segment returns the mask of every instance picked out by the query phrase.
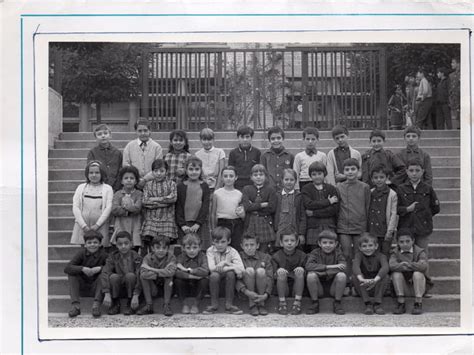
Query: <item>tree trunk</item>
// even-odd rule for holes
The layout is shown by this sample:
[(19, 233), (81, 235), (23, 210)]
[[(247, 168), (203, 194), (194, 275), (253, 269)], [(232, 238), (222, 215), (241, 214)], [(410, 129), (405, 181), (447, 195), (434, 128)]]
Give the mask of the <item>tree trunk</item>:
[(100, 123), (101, 125), (101, 102), (96, 102), (96, 118), (98, 126)]

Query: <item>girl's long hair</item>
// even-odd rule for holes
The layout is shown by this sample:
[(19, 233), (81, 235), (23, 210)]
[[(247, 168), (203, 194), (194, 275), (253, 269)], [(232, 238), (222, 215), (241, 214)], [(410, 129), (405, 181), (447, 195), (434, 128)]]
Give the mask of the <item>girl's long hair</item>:
[(189, 153), (189, 143), (187, 135), (185, 131), (181, 130), (174, 130), (170, 133), (169, 138), (170, 143), (168, 151), (171, 153), (174, 153), (175, 151), (173, 146), (172, 141), (175, 136), (181, 137), (185, 142), (184, 148), (183, 149), (184, 151)]

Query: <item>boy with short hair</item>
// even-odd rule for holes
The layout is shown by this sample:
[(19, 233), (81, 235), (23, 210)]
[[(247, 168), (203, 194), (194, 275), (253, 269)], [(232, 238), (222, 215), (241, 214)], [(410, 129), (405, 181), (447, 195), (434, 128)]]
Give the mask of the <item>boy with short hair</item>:
[(211, 299), (211, 305), (204, 310), (203, 314), (213, 314), (217, 312), (219, 304), (219, 296), (220, 282), (224, 277), (225, 287), (225, 309), (226, 313), (238, 315), (243, 314), (242, 310), (233, 304), (236, 279), (242, 277), (244, 270), (244, 266), (241, 258), (238, 252), (229, 245), (231, 241), (230, 239), (231, 233), (228, 228), (218, 226), (212, 231), (211, 236), (213, 245), (207, 249), (206, 253), (210, 272), (209, 284)]
[(103, 303), (108, 309), (108, 315), (115, 315), (120, 313), (120, 296), (124, 290), (127, 295), (127, 300), (126, 307), (123, 312), (124, 315), (131, 315), (138, 307), (138, 298), (141, 292), (141, 287), (139, 279), (139, 274), (142, 258), (136, 251), (132, 250), (132, 236), (126, 231), (121, 231), (116, 236), (116, 244), (117, 250), (110, 254), (102, 271), (101, 276), (102, 288), (104, 295), (104, 299)]
[(297, 315), (301, 313), (301, 303), (304, 286), (304, 282), (305, 272), (304, 267), (306, 263), (306, 254), (298, 248), (297, 250), (298, 240), (295, 231), (289, 229), (281, 233), (280, 238), (281, 249), (274, 253), (272, 257), (273, 269), (275, 273), (276, 283), (279, 300), (278, 313), (284, 315), (288, 314), (286, 298), (289, 294), (291, 289), (294, 296), (294, 301), (291, 312), (292, 315)]
[(329, 230), (325, 230), (320, 233), (318, 240), (318, 244), (319, 248), (314, 249), (308, 256), (305, 268), (307, 275), (307, 283), (312, 302), (306, 314), (314, 314), (319, 313), (319, 298), (328, 293), (334, 298), (334, 313), (340, 315), (345, 314), (341, 302), (347, 279), (345, 272), (346, 268), (346, 260), (342, 252), (338, 247), (337, 236), (335, 232)]
[(136, 122), (134, 126), (137, 138), (129, 142), (124, 149), (123, 154), (123, 161), (122, 165), (125, 166), (133, 165), (138, 169), (140, 176), (139, 186), (143, 187), (146, 182), (143, 178), (148, 174), (149, 180), (153, 179), (152, 175), (148, 173), (152, 172), (152, 163), (157, 159), (162, 159), (163, 157), (162, 147), (151, 138), (150, 121), (143, 119), (141, 119)]
[[(414, 158), (418, 158), (422, 163), (422, 167), (425, 171), (421, 180), (430, 186), (432, 186), (433, 180), (432, 168), (430, 155), (420, 148), (419, 147), (419, 141), (421, 137), (421, 130), (415, 126), (410, 126), (405, 128), (404, 133), (404, 139), (406, 143), (406, 148), (401, 149), (396, 155), (405, 165), (407, 167), (408, 161)], [(408, 177), (405, 172), (405, 174), (403, 182), (408, 181)]]
[(397, 193), (386, 185), (388, 177), (388, 173), (384, 165), (379, 165), (374, 167), (370, 174), (372, 182), (375, 186), (371, 190), (370, 206), (368, 216), (368, 232), (373, 236), (378, 239), (377, 243), (380, 248), (380, 250), (385, 256), (389, 256), (392, 240), (398, 224), (397, 207), (398, 200)]
[[(356, 159), (351, 158), (344, 161), (343, 166), (347, 180), (338, 184), (337, 189), (340, 200), (340, 205), (337, 226), (337, 232), (339, 235), (339, 239), (344, 256), (347, 262), (346, 274), (349, 279), (352, 275), (352, 259), (357, 249), (358, 239), (361, 234), (367, 230), (367, 219), (370, 203), (370, 188), (366, 183), (359, 181), (357, 177), (360, 166)], [(350, 293), (349, 288), (344, 292)]]
[(112, 145), (110, 141), (112, 133), (109, 127), (105, 124), (99, 124), (94, 130), (94, 136), (96, 139), (97, 145), (88, 152), (87, 163), (88, 164), (92, 161), (99, 161), (103, 166), (106, 172), (106, 178), (104, 182), (112, 186), (113, 190), (116, 191), (120, 189), (121, 185), (121, 181), (119, 181), (118, 176), (119, 171), (122, 166), (122, 155), (121, 151)]
[[(378, 251), (377, 238), (367, 233), (363, 233), (358, 242), (359, 251), (356, 255), (353, 261), (353, 283), (359, 295), (361, 296), (366, 308), (364, 314), (369, 315), (376, 314), (381, 315), (386, 314), (381, 305), (383, 294), (389, 278), (388, 274), (389, 268), (387, 257)], [(374, 303), (370, 303), (370, 293), (373, 293), (374, 299)]]
[(211, 194), (217, 188), (221, 187), (221, 173), (225, 164), (225, 153), (223, 149), (214, 147), (214, 138), (215, 138), (213, 130), (209, 128), (203, 128), (200, 133), (200, 140), (203, 148), (197, 151), (195, 155), (202, 161), (202, 178), (208, 185), (211, 190)]
[(229, 154), (228, 165), (235, 167), (237, 172), (237, 180), (235, 183), (235, 188), (242, 191), (243, 187), (249, 185), (253, 184), (250, 178), (252, 167), (260, 162), (261, 155), (261, 151), (252, 145), (252, 139), (255, 131), (250, 127), (246, 126), (242, 126), (237, 131), (237, 135), (239, 142), (239, 146), (233, 149)]
[(293, 166), (293, 168), (296, 172), (298, 178), (296, 188), (301, 191), (303, 186), (311, 182), (311, 178), (308, 171), (309, 167), (313, 162), (317, 161), (322, 162), (325, 166), (327, 163), (327, 157), (325, 153), (317, 150), (317, 143), (319, 139), (319, 131), (314, 127), (306, 127), (303, 131), (303, 138), (305, 146), (305, 150), (297, 154), (296, 154)]
[(398, 187), (398, 205), (397, 209), (399, 216), (399, 220), (398, 227), (410, 229), (414, 237), (416, 245), (426, 250), (428, 249), (429, 239), (433, 229), (433, 216), (440, 212), (440, 204), (436, 194), (432, 187), (421, 181), (424, 171), (422, 167), (422, 162), (416, 158), (412, 158), (407, 163), (407, 169), (408, 181)]
[(245, 270), (244, 269), (242, 280), (236, 281), (236, 289), (248, 297), (249, 301), (249, 311), (252, 316), (267, 315), (268, 313), (265, 307), (265, 301), (270, 297), (273, 286), (273, 267), (270, 255), (259, 251), (259, 245), (257, 237), (250, 235), (243, 235), (241, 246), (243, 251), (240, 254)]
[(171, 308), (170, 303), (172, 293), (173, 277), (176, 271), (176, 259), (173, 253), (169, 251), (170, 240), (167, 236), (159, 235), (151, 241), (151, 252), (146, 255), (141, 266), (140, 273), (140, 279), (146, 303), (142, 308), (137, 311), (137, 315), (153, 314), (153, 297), (157, 296), (158, 292), (163, 290), (163, 314), (166, 316), (172, 316), (173, 312)]
[(362, 164), (361, 168), (362, 172), (362, 181), (373, 187), (370, 177), (370, 173), (375, 165), (384, 165), (389, 173), (394, 175), (393, 176), (390, 181), (387, 181), (388, 184), (398, 185), (404, 182), (405, 176), (405, 165), (401, 159), (389, 150), (384, 149), (384, 145), (386, 137), (384, 132), (378, 129), (371, 130), (371, 132), (369, 137), (371, 148), (362, 155)]
[(283, 187), (282, 182), (284, 169), (293, 168), (294, 157), (291, 153), (287, 151), (283, 145), (283, 143), (285, 136), (283, 129), (280, 127), (276, 126), (269, 129), (267, 135), (271, 146), (269, 150), (262, 154), (260, 162), (267, 170), (268, 174), (269, 182), (274, 189), (278, 192), (282, 191)]
[(70, 292), (71, 304), (71, 308), (68, 313), (69, 317), (73, 318), (81, 314), (80, 305), (80, 295), (94, 296), (94, 301), (92, 307), (92, 315), (96, 318), (101, 316), (101, 312), (100, 307), (102, 299), (102, 290), (99, 276), (106, 261), (108, 255), (101, 245), (102, 235), (98, 231), (90, 230), (84, 233), (84, 247), (76, 253), (66, 266), (64, 271), (68, 276), (68, 281)]
[(339, 199), (336, 187), (330, 184), (324, 183), (327, 173), (326, 167), (320, 162), (313, 162), (309, 168), (309, 174), (313, 183), (305, 185), (302, 190), (304, 206), (306, 210), (307, 220), (306, 244), (309, 248), (308, 253), (318, 245), (318, 239), (321, 232), (327, 229), (334, 231), (336, 230), (338, 211), (339, 213)]
[[(206, 255), (201, 249), (201, 241), (199, 237), (196, 233), (189, 233), (184, 236), (183, 243), (183, 252), (177, 258), (177, 269), (175, 275), (175, 283), (178, 295), (183, 304), (182, 313), (186, 314), (190, 313), (195, 314), (199, 313), (199, 303), (203, 298), (208, 286), (209, 282), (207, 278), (209, 271), (208, 263)], [(186, 302), (186, 296), (192, 296), (191, 308)]]
[[(327, 172), (326, 181), (334, 186), (338, 183), (347, 180), (343, 172), (343, 162), (349, 158), (354, 158), (358, 160), (360, 166), (362, 165), (362, 161), (360, 152), (356, 150), (349, 145), (349, 131), (345, 126), (337, 125), (332, 128), (332, 136), (338, 147), (331, 149), (327, 155)], [(359, 179), (362, 174), (359, 170)]]
[(392, 280), (397, 298), (397, 308), (393, 313), (398, 315), (406, 312), (405, 300), (405, 296), (413, 295), (416, 299), (412, 310), (412, 314), (417, 315), (422, 314), (422, 300), (426, 287), (428, 267), (428, 259), (425, 250), (414, 244), (414, 238), (410, 230), (406, 229), (399, 229), (397, 236), (397, 249), (391, 254), (389, 262), (390, 271), (392, 272)]

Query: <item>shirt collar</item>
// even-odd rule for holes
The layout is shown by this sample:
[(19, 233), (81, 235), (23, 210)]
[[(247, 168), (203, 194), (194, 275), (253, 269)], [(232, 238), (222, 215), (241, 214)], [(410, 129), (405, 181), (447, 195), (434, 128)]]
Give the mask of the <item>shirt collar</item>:
[(239, 148), (238, 146), (240, 152), (248, 151), (248, 152), (252, 151), (253, 146), (252, 145), (247, 149), (242, 149), (240, 145), (239, 144)]
[(102, 150), (109, 150), (111, 147), (111, 143), (109, 142), (110, 143), (106, 146), (100, 145), (99, 143), (99, 148)]
[(419, 181), (415, 184), (414, 185), (411, 181), (409, 182), (411, 186), (412, 186), (415, 191), (418, 186), (421, 180)]
[(253, 259), (258, 260), (258, 251), (256, 251), (255, 255), (251, 256), (247, 254), (244, 252), (242, 252), (242, 257), (245, 259)]
[(406, 150), (407, 148), (407, 152), (412, 153), (410, 152), (417, 153), (419, 152), (419, 147), (407, 147)]
[(205, 153), (209, 153), (213, 151), (215, 148), (213, 145), (209, 150), (203, 149)]
[(342, 147), (338, 146), (337, 148), (336, 146), (336, 150), (340, 151), (345, 152), (349, 150), (349, 146)]
[(408, 253), (413, 254), (414, 250), (414, 249), (413, 245), (410, 249), (411, 250), (406, 251), (402, 251), (402, 254), (407, 254)]
[(282, 192), (282, 196), (289, 195), (291, 195), (295, 193), (295, 189), (294, 189), (289, 192), (286, 192), (283, 188)]

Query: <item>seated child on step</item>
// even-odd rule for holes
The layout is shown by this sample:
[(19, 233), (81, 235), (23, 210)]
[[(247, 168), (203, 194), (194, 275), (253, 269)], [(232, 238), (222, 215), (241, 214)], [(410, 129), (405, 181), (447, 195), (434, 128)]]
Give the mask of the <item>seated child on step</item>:
[[(389, 280), (388, 272), (389, 268), (387, 257), (378, 250), (377, 238), (367, 233), (363, 233), (358, 242), (359, 251), (355, 256), (353, 262), (353, 283), (356, 290), (361, 297), (366, 307), (364, 314), (369, 315), (375, 313), (379, 315), (386, 314), (381, 306), (383, 294)], [(371, 293), (374, 297), (374, 303), (369, 302)]]
[(101, 276), (102, 288), (104, 295), (103, 305), (108, 307), (108, 315), (114, 315), (119, 314), (121, 306), (120, 301), (121, 296), (125, 293), (127, 299), (125, 308), (122, 313), (125, 315), (132, 315), (138, 307), (138, 298), (141, 292), (141, 287), (139, 279), (139, 273), (142, 259), (136, 251), (132, 250), (132, 236), (126, 231), (121, 231), (116, 236), (116, 244), (117, 250), (110, 254), (102, 271)]
[(415, 302), (412, 310), (412, 314), (422, 314), (422, 299), (426, 289), (428, 266), (428, 259), (425, 250), (415, 244), (415, 240), (411, 231), (407, 229), (399, 229), (397, 235), (397, 248), (392, 253), (390, 257), (389, 264), (390, 270), (392, 274), (392, 279), (397, 299), (397, 307), (393, 314), (402, 314), (406, 312), (405, 300), (405, 296), (415, 296)]
[(170, 143), (168, 152), (164, 158), (165, 162), (168, 164), (168, 168), (167, 177), (171, 180), (177, 183), (181, 182), (185, 176), (186, 171), (185, 164), (187, 160), (191, 155), (189, 152), (189, 147), (188, 138), (186, 132), (182, 130), (175, 130), (170, 133), (169, 138)]
[(204, 310), (203, 314), (212, 314), (217, 312), (219, 304), (219, 293), (221, 280), (223, 279), (225, 284), (225, 309), (226, 313), (234, 314), (238, 315), (244, 313), (241, 309), (234, 305), (233, 306), (236, 279), (241, 278), (244, 270), (242, 260), (237, 250), (230, 246), (230, 241), (231, 234), (230, 230), (224, 227), (217, 227), (212, 230), (211, 236), (213, 245), (207, 249), (206, 253), (210, 272), (209, 280), (209, 284), (211, 300), (211, 305)]
[(108, 184), (116, 191), (121, 187), (119, 178), (118, 177), (120, 167), (121, 168), (123, 159), (121, 151), (112, 145), (110, 141), (112, 134), (110, 128), (105, 124), (99, 124), (94, 130), (94, 136), (97, 142), (97, 146), (93, 147), (88, 153), (87, 159), (87, 163), (94, 161), (99, 161), (104, 167), (107, 177), (104, 182)]
[(257, 250), (259, 246), (258, 239), (254, 236), (248, 235), (244, 235), (242, 239), (242, 251), (240, 253), (245, 269), (242, 280), (237, 280), (236, 289), (248, 297), (249, 301), (249, 310), (251, 315), (256, 316), (269, 314), (265, 307), (265, 301), (270, 297), (273, 286), (273, 267), (270, 255)]
[(338, 245), (336, 233), (330, 230), (325, 230), (320, 233), (318, 240), (318, 244), (319, 248), (314, 249), (308, 256), (305, 268), (307, 275), (307, 283), (312, 303), (308, 309), (306, 314), (314, 314), (319, 312), (319, 298), (328, 294), (335, 299), (333, 309), (335, 314), (341, 315), (345, 314), (341, 302), (347, 279), (345, 272), (346, 266), (346, 260)]
[(178, 227), (178, 233), (181, 240), (187, 233), (197, 233), (200, 237), (204, 248), (210, 247), (208, 223), (208, 219), (210, 202), (210, 192), (208, 184), (202, 180), (202, 160), (192, 155), (185, 163), (186, 174), (184, 180), (177, 185), (177, 199), (175, 212), (176, 214), (176, 223)]
[(81, 314), (80, 305), (80, 296), (90, 296), (94, 297), (92, 309), (92, 315), (99, 318), (101, 314), (100, 306), (102, 301), (102, 290), (99, 276), (106, 261), (108, 255), (101, 246), (102, 235), (97, 231), (90, 230), (84, 233), (84, 247), (79, 250), (68, 263), (64, 270), (67, 275), (70, 293), (71, 303), (71, 308), (68, 314), (71, 318), (75, 317)]
[(112, 205), (112, 214), (115, 218), (114, 223), (114, 232), (111, 239), (111, 244), (116, 244), (116, 238), (118, 233), (124, 231), (128, 232), (132, 237), (132, 242), (133, 248), (136, 252), (140, 248), (142, 243), (140, 233), (142, 221), (141, 213), (142, 201), (142, 191), (135, 188), (139, 180), (139, 174), (137, 169), (133, 166), (124, 166), (119, 173), (119, 178), (122, 188), (114, 194)]
[(163, 293), (163, 315), (172, 317), (173, 313), (170, 303), (172, 294), (173, 278), (177, 269), (175, 256), (169, 251), (170, 239), (165, 235), (159, 235), (151, 241), (151, 252), (144, 257), (140, 272), (140, 280), (146, 304), (142, 308), (137, 311), (137, 315), (154, 314), (153, 303), (153, 298)]
[(298, 248), (297, 250), (298, 239), (294, 230), (289, 229), (281, 232), (280, 241), (282, 248), (272, 255), (273, 269), (275, 273), (276, 283), (279, 300), (278, 312), (283, 315), (288, 314), (286, 298), (291, 292), (294, 297), (294, 301), (291, 312), (292, 315), (297, 315), (301, 313), (301, 303), (304, 286), (304, 282), (305, 272), (304, 267), (306, 263), (306, 254)]
[(168, 166), (166, 162), (161, 159), (156, 159), (152, 165), (152, 172), (154, 179), (147, 182), (144, 188), (143, 193), (142, 207), (144, 212), (144, 221), (141, 229), (142, 243), (142, 256), (146, 255), (150, 246), (151, 240), (159, 235), (165, 235), (171, 240), (177, 240), (177, 229), (175, 219), (175, 203), (177, 199), (177, 191), (175, 182), (167, 178), (167, 174)]
[(109, 233), (109, 217), (111, 213), (113, 196), (113, 191), (111, 186), (104, 183), (106, 175), (103, 165), (97, 161), (91, 161), (86, 165), (85, 172), (86, 182), (79, 185), (74, 193), (73, 202), (73, 213), (75, 218), (75, 222), (71, 239), (71, 244), (84, 244), (83, 234), (89, 230), (98, 231), (102, 236), (102, 244), (105, 248), (110, 246)]
[[(208, 278), (209, 272), (207, 257), (205, 253), (201, 248), (201, 241), (199, 237), (196, 233), (189, 233), (184, 236), (182, 244), (184, 250), (177, 258), (177, 269), (175, 275), (174, 281), (177, 291), (178, 296), (183, 304), (182, 314), (195, 314), (199, 313), (199, 304), (207, 291), (209, 282)], [(191, 308), (186, 302), (186, 297), (192, 297), (191, 304)]]

